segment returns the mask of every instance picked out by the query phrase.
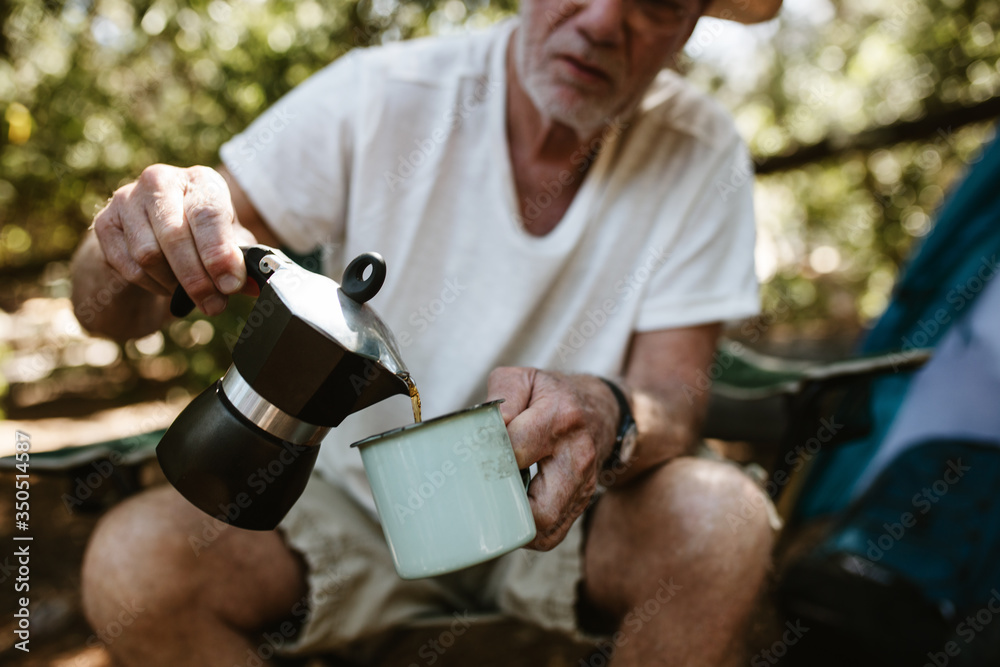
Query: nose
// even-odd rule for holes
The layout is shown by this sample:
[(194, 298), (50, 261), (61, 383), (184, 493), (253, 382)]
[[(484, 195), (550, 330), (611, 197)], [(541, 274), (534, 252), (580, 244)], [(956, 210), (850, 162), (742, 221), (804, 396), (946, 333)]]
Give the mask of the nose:
[(584, 0), (582, 9), (576, 16), (576, 25), (581, 34), (594, 45), (612, 47), (617, 46), (624, 40), (625, 28), (625, 12), (624, 3), (628, 0)]

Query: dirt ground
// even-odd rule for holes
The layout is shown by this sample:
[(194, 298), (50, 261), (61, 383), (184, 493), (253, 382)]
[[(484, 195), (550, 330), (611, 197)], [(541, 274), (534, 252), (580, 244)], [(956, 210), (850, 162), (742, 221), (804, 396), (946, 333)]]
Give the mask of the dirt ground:
[[(13, 648), (17, 639), (13, 633), (16, 596), (6, 594), (14, 589), (17, 564), (12, 552), (22, 543), (13, 541), (13, 493), (0, 493), (0, 514), (3, 518), (0, 531), (0, 544), (4, 545), (0, 561), (0, 579), (5, 592), (0, 598), (0, 616), (3, 620), (0, 633), (0, 661), (12, 667), (40, 667), (47, 664), (56, 667), (96, 667), (110, 664), (103, 650), (93, 642), (91, 648), (86, 644), (91, 633), (80, 612), (79, 583), (79, 567), (86, 542), (99, 516), (99, 511), (71, 513), (58, 501), (61, 494), (71, 490), (67, 480), (47, 476), (31, 475), (31, 521), (27, 533), (34, 539), (29, 543), (30, 555), (30, 654)], [(5, 471), (0, 474), (0, 489), (14, 489), (14, 473)]]

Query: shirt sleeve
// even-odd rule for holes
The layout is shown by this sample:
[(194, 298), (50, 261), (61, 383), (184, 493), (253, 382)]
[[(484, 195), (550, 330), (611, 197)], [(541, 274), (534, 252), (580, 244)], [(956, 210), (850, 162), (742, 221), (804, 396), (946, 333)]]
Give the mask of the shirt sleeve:
[(324, 244), (335, 242), (342, 236), (347, 214), (349, 178), (359, 106), (360, 58), (353, 50), (321, 70), (291, 91), (256, 119), (247, 129), (220, 147), (221, 160), (243, 189), (262, 218), (281, 241), (293, 251), (305, 254)]
[[(640, 307), (635, 330), (649, 331), (746, 318), (760, 312), (759, 289), (754, 263), (755, 227), (752, 196), (754, 172), (745, 144), (737, 137), (717, 155), (706, 171), (706, 176), (683, 219), (680, 233), (668, 242), (659, 245), (662, 249), (662, 260), (652, 273)], [(664, 215), (676, 215), (677, 211), (665, 211)]]

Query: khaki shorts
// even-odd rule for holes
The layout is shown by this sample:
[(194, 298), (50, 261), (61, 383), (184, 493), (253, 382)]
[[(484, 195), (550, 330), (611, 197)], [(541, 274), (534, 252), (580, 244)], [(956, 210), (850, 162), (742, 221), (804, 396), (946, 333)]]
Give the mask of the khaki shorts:
[[(499, 613), (580, 641), (598, 642), (600, 634), (582, 629), (578, 615), (578, 588), (583, 580), (583, 551), (587, 513), (574, 523), (564, 541), (548, 552), (519, 549), (494, 560), (458, 572), (425, 579), (403, 580), (396, 573), (379, 523), (340, 487), (314, 473), (300, 499), (279, 527), (289, 547), (303, 555), (308, 569), (308, 615), (295, 639), (283, 643), (278, 653), (294, 656), (331, 652), (356, 661), (368, 662), (394, 630), (420, 619), (454, 617), (459, 624), (469, 615)], [(778, 527), (774, 506), (769, 506), (773, 527)], [(704, 447), (698, 456), (717, 458)]]
[(396, 573), (380, 524), (342, 489), (314, 472), (301, 497), (278, 528), (289, 547), (304, 557), (308, 570), (307, 576), (309, 612), (296, 638), (283, 644), (279, 653), (291, 656), (334, 652), (355, 660), (368, 661), (391, 632), (415, 620), (437, 616), (464, 619), (466, 614), (501, 613), (542, 628), (582, 639), (586, 636), (578, 629), (576, 613), (577, 587), (582, 578), (583, 519), (577, 520), (562, 543), (546, 553), (520, 549), (488, 562), (450, 574), (415, 580), (402, 580)]

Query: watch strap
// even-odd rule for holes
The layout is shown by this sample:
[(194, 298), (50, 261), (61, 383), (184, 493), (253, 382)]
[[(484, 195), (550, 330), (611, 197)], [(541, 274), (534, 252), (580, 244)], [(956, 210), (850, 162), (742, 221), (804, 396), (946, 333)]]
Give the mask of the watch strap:
[(611, 454), (605, 462), (603, 468), (607, 469), (618, 463), (620, 459), (623, 440), (629, 430), (635, 426), (635, 422), (626, 396), (621, 388), (614, 382), (605, 378), (600, 378), (609, 388), (617, 401), (619, 408), (619, 420), (614, 445)]

